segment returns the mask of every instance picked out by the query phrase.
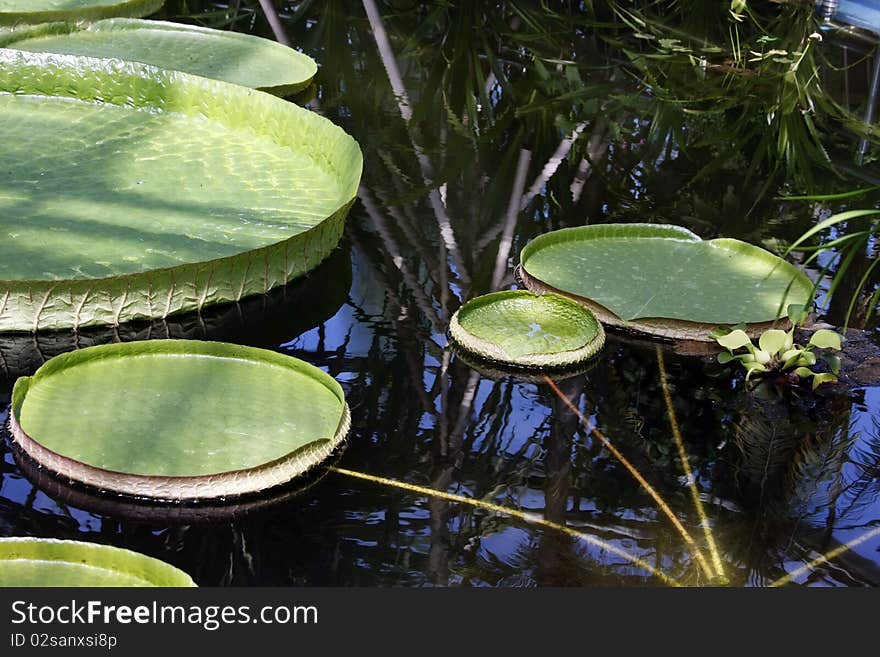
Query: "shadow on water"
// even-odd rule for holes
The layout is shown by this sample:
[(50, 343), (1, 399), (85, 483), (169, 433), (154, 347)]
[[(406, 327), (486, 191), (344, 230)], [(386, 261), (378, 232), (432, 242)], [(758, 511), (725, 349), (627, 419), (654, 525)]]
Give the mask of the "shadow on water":
[[(610, 338), (590, 369), (555, 383), (571, 407), (545, 383), (472, 368), (447, 347), (447, 320), (464, 299), (513, 284), (517, 253), (529, 239), (550, 229), (606, 221), (643, 221), (682, 224), (706, 238), (724, 234), (780, 251), (834, 206), (779, 201), (779, 195), (852, 189), (862, 183), (819, 166), (808, 190), (781, 156), (762, 141), (763, 114), (780, 95), (763, 82), (742, 98), (751, 76), (737, 77), (730, 94), (710, 76), (704, 86), (674, 57), (655, 61), (630, 57), (661, 45), (662, 25), (653, 43), (633, 47), (632, 31), (603, 3), (590, 3), (595, 13), (568, 3), (450, 3), (396, 7), (372, 2), (280, 2), (288, 36), (322, 65), (310, 105), (354, 135), (365, 153), (364, 179), (346, 228), (345, 276), (337, 263), (312, 273), (290, 303), (259, 300), (174, 324), (95, 334), (94, 341), (188, 335), (274, 348), (321, 366), (341, 383), (352, 407), (352, 431), (338, 468), (293, 497), (266, 498), (267, 508), (240, 510), (218, 519), (158, 516), (100, 499), (78, 497), (58, 482), (23, 473), (7, 445), (0, 466), (0, 528), (5, 536), (25, 534), (91, 540), (133, 548), (181, 566), (203, 585), (490, 586), (627, 586), (659, 583), (647, 570), (600, 546), (610, 545), (687, 586), (710, 582), (682, 535), (578, 415), (602, 432), (662, 497), (708, 560), (710, 553), (693, 496), (695, 488), (730, 585), (763, 586), (864, 535), (880, 521), (880, 382), (872, 375), (814, 394), (805, 388), (747, 390), (741, 374), (708, 358), (663, 354), (663, 374), (653, 345)], [(797, 584), (880, 586), (876, 536), (794, 578)], [(270, 34), (255, 4), (180, 0), (167, 3), (167, 16)], [(0, 351), (21, 373), (75, 343), (53, 348), (54, 336), (28, 337)], [(676, 111), (674, 91), (691, 90), (725, 101), (723, 112)], [(688, 479), (676, 446), (662, 381), (667, 387), (691, 475)], [(416, 486), (415, 491), (343, 473), (348, 470)], [(594, 538), (594, 543), (528, 520), (536, 518)], [(671, 13), (670, 26), (692, 31), (702, 28)], [(835, 148), (848, 148), (846, 131), (828, 136)], [(646, 84), (665, 70), (669, 88)], [(880, 203), (876, 190), (858, 202)], [(502, 514), (493, 504), (517, 510), (521, 515)], [(863, 341), (877, 341), (870, 325)], [(792, 32), (805, 21), (784, 23)]]

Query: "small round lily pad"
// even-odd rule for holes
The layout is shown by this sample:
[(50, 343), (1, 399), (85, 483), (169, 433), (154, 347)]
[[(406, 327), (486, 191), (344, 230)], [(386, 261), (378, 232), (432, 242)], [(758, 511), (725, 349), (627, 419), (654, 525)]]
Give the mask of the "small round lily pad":
[(0, 538), (0, 587), (195, 587), (195, 583), (186, 573), (160, 560), (132, 551), (105, 545), (76, 541), (26, 537), (22, 538)]
[(498, 364), (520, 368), (566, 368), (589, 359), (599, 352), (604, 344), (605, 336), (602, 326), (591, 312), (574, 301), (557, 294), (538, 295), (522, 290), (512, 290), (487, 294), (468, 301), (453, 316), (450, 323), (450, 336), (457, 347), (461, 350)]
[(345, 437), (350, 424), (349, 410), (339, 383), (321, 370), (298, 359), (267, 350), (228, 344), (181, 340), (158, 340), (91, 347), (49, 359), (33, 376), (20, 378), (15, 384), (9, 423), (13, 438), (23, 451), (52, 472), (96, 489), (142, 498), (172, 501), (226, 498), (260, 492), (293, 480), (327, 458)]

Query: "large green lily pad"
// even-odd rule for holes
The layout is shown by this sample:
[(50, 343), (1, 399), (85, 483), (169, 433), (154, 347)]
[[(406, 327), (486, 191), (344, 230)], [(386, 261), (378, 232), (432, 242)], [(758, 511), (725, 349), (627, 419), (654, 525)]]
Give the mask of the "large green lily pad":
[(336, 247), (360, 179), (363, 158), (355, 141), (326, 119), (273, 96), (234, 85), (137, 63), (0, 49), (0, 209), (0, 331), (61, 329), (164, 317), (268, 291), (312, 269)]
[(746, 323), (753, 334), (785, 316), (788, 304), (810, 304), (813, 285), (807, 276), (791, 264), (760, 248), (734, 239), (717, 239), (705, 241), (681, 227), (643, 224), (609, 224), (586, 226), (555, 231), (538, 237), (524, 248), (521, 255), (521, 270), (525, 284), (536, 291), (553, 290), (572, 296), (594, 310), (603, 322), (642, 333), (673, 338), (710, 341), (709, 332), (717, 326)]
[(601, 325), (590, 311), (571, 300), (556, 294), (536, 295), (524, 290), (509, 290), (477, 297), (467, 302), (455, 313), (450, 322), (450, 336), (458, 348), (484, 359), (512, 367), (533, 368), (566, 368), (587, 360), (596, 354), (604, 344), (605, 336)]
[(195, 587), (194, 581), (186, 573), (160, 560), (129, 550), (98, 544), (67, 540), (30, 538), (0, 538), (0, 587)]
[(140, 62), (171, 70), (177, 70), (267, 91), (281, 95), (293, 93), (307, 86), (317, 71), (317, 64), (309, 57), (274, 41), (245, 34), (167, 22), (120, 18), (98, 21), (90, 24), (56, 23), (13, 32), (0, 40), (0, 45), (20, 50), (128, 60)]
[(217, 498), (257, 492), (290, 481), (326, 458), (347, 434), (350, 414), (340, 386), (324, 372), (300, 360), (266, 350), (228, 344), (181, 340), (159, 340), (92, 347), (55, 357), (38, 369), (34, 376), (19, 379), (14, 386), (10, 425), (15, 442), (31, 457), (50, 470), (88, 486), (133, 496), (167, 500)]
[(43, 23), (51, 21), (86, 20), (95, 20), (114, 17), (141, 17), (157, 12), (163, 5), (165, 0), (0, 0), (0, 25)]

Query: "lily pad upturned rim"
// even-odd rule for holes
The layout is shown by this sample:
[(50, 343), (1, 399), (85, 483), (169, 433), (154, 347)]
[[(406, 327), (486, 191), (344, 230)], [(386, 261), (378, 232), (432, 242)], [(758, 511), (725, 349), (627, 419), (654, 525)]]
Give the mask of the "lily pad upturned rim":
[(240, 521), (245, 518), (278, 512), (278, 507), (289, 504), (296, 499), (301, 499), (321, 483), (330, 472), (328, 467), (338, 463), (343, 457), (346, 444), (344, 440), (320, 467), (316, 467), (286, 484), (279, 485), (259, 495), (238, 496), (230, 499), (184, 500), (171, 504), (158, 500), (128, 496), (108, 495), (87, 485), (63, 477), (43, 467), (16, 443), (12, 443), (13, 458), (27, 480), (56, 502), (92, 513), (124, 521), (159, 523), (166, 525), (193, 525)]
[[(49, 538), (27, 537), (0, 537), (0, 565), (5, 561), (22, 560), (40, 563), (52, 562), (69, 563), (75, 566), (86, 566), (137, 578), (149, 586), (162, 587), (196, 587), (195, 583), (187, 573), (161, 560), (135, 551), (97, 543)], [(52, 582), (45, 582), (37, 586), (54, 586)], [(83, 582), (82, 586), (94, 586), (93, 582)]]
[(165, 0), (118, 0), (111, 4), (103, 4), (70, 9), (58, 9), (28, 10), (24, 8), (30, 0), (23, 0), (22, 9), (0, 11), (0, 25), (30, 24), (63, 21), (97, 20), (118, 17), (137, 18), (153, 14), (163, 7)]
[[(307, 75), (289, 79), (285, 82), (268, 86), (246, 85), (274, 95), (285, 96), (296, 93), (308, 87), (313, 81), (318, 69), (316, 62), (306, 54), (272, 40), (244, 33), (165, 21), (130, 18), (108, 18), (88, 23), (76, 22), (53, 22), (30, 26), (4, 34), (0, 34), (0, 46), (15, 49), (31, 41), (52, 37), (61, 37), (76, 33), (89, 33), (128, 32), (138, 30), (147, 30), (179, 33), (195, 39), (206, 37), (249, 45), (254, 47), (280, 51), (293, 62), (307, 70)], [(154, 62), (136, 59), (121, 51), (116, 59), (139, 62), (150, 65)], [(165, 65), (164, 68), (187, 72), (182, 69)], [(50, 50), (28, 50), (28, 52), (53, 52)], [(218, 51), (217, 57), (222, 57), (222, 53)], [(109, 58), (103, 55), (99, 58)]]
[[(601, 351), (605, 341), (605, 334), (601, 324), (589, 310), (563, 295), (547, 295), (535, 294), (526, 290), (505, 290), (475, 297), (464, 304), (453, 314), (449, 326), (449, 333), (454, 345), (463, 351), (488, 362), (514, 369), (530, 370), (540, 368), (560, 370), (570, 368), (589, 360)], [(551, 297), (554, 302), (568, 304), (585, 318), (595, 322), (596, 335), (577, 349), (555, 352), (529, 354), (513, 358), (497, 344), (475, 335), (462, 326), (460, 315), (477, 306), (489, 304), (513, 298), (529, 298), (538, 303)]]
[(338, 205), (313, 226), (275, 243), (216, 258), (96, 278), (34, 279), (0, 279), (0, 332), (34, 332), (96, 326), (115, 326), (129, 321), (159, 319), (266, 292), (296, 278), (317, 266), (338, 244), (349, 208), (355, 201), (364, 160), (357, 142), (341, 128), (319, 115), (270, 94), (223, 82), (134, 62), (0, 49), (0, 79), (11, 86), (6, 93), (38, 94), (73, 98), (97, 104), (115, 103), (132, 109), (179, 112), (245, 130), (292, 148), (294, 143), (336, 176), (339, 187)]
[[(94, 489), (137, 498), (173, 502), (239, 497), (254, 494), (288, 483), (325, 460), (345, 439), (351, 427), (351, 414), (342, 389), (338, 382), (322, 370), (299, 359), (268, 350), (225, 343), (187, 340), (152, 340), (135, 342), (99, 345), (63, 354), (50, 359), (33, 376), (18, 378), (13, 389), (8, 423), (14, 442), (30, 457), (54, 473)], [(132, 357), (141, 354), (200, 355), (260, 362), (293, 370), (311, 377), (325, 386), (341, 403), (340, 419), (334, 435), (321, 437), (279, 458), (252, 468), (189, 476), (159, 476), (135, 474), (100, 468), (53, 451), (25, 432), (20, 423), (21, 409), (32, 382), (77, 365), (99, 359)]]
[[(536, 250), (555, 243), (577, 240), (586, 232), (603, 232), (612, 231), (621, 236), (634, 233), (638, 237), (658, 237), (690, 242), (703, 241), (699, 236), (684, 227), (668, 224), (624, 223), (620, 224), (594, 224), (561, 229), (540, 235), (527, 244), (521, 251), (519, 264), (516, 268), (516, 275), (525, 288), (537, 294), (555, 293), (564, 296), (591, 310), (602, 323), (622, 333), (679, 343), (715, 343), (710, 333), (725, 323), (711, 323), (652, 317), (625, 320), (598, 302), (556, 287), (530, 274), (526, 267), (526, 261)], [(755, 245), (728, 238), (718, 238), (710, 242), (749, 248), (765, 258), (773, 258), (789, 271), (803, 285), (813, 286), (806, 274), (790, 263)], [(756, 338), (769, 328), (788, 328), (792, 325), (786, 317), (782, 316), (772, 321), (745, 323), (745, 330), (749, 337)]]
[(556, 384), (579, 376), (583, 376), (591, 372), (599, 363), (600, 359), (596, 357), (591, 358), (573, 365), (560, 367), (548, 367), (541, 370), (531, 367), (511, 366), (507, 364), (486, 359), (471, 352), (462, 350), (456, 353), (456, 357), (462, 361), (465, 365), (476, 372), (483, 378), (499, 381), (511, 379), (516, 383), (540, 385), (546, 383), (545, 376), (549, 376)]

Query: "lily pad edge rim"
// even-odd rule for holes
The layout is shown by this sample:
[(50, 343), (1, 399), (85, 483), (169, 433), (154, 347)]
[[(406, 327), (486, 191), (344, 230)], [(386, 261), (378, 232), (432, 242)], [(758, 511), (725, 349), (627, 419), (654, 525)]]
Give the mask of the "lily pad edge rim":
[[(342, 128), (324, 117), (267, 93), (234, 84), (136, 62), (0, 49), (0, 65), (39, 66), (63, 64), (70, 70), (87, 65), (91, 75), (124, 74), (132, 79), (162, 80), (211, 97), (229, 91), (239, 103), (252, 102), (251, 111), (264, 110), (266, 104), (294, 114), (312, 129), (321, 129), (340, 151), (339, 155), (352, 155), (352, 162), (333, 161), (332, 165), (339, 182), (339, 203), (336, 209), (316, 224), (281, 241), (213, 259), (188, 262), (134, 272), (91, 278), (33, 279), (0, 279), (0, 332), (34, 333), (49, 330), (64, 330), (90, 326), (114, 326), (134, 320), (159, 319), (262, 293), (297, 278), (317, 266), (339, 243), (348, 211), (355, 202), (363, 168), (363, 154), (357, 141)], [(71, 308), (47, 318), (44, 309), (49, 301), (62, 295), (66, 298), (83, 297), (80, 306), (71, 301)], [(211, 281), (236, 281), (242, 277), (241, 285), (218, 287), (211, 293)], [(178, 292), (186, 286), (193, 287), (193, 298), (182, 298)], [(151, 299), (163, 295), (169, 285), (171, 292), (162, 311), (161, 301)], [(93, 298), (103, 294), (110, 299), (97, 307)], [(7, 310), (23, 303), (24, 309)]]
[(528, 290), (504, 290), (475, 297), (464, 304), (455, 312), (450, 320), (449, 333), (455, 347), (489, 362), (509, 367), (530, 370), (542, 368), (551, 369), (562, 369), (569, 368), (588, 361), (601, 351), (605, 342), (605, 333), (601, 322), (591, 311), (567, 296), (559, 294), (552, 295), (566, 302), (579, 306), (579, 310), (590, 315), (596, 324), (597, 332), (593, 339), (576, 349), (559, 352), (539, 354), (531, 354), (517, 358), (512, 358), (495, 343), (476, 336), (462, 326), (459, 317), (461, 311), (466, 309), (467, 305), (477, 299), (484, 303), (490, 297), (498, 298), (514, 294), (518, 296), (527, 295), (540, 298), (545, 294), (536, 294)]
[[(565, 237), (593, 227), (597, 230), (609, 227), (626, 230), (649, 230), (657, 234), (641, 236), (642, 239), (679, 239), (685, 241), (703, 241), (698, 235), (683, 227), (670, 224), (635, 223), (593, 224), (564, 228), (537, 236), (522, 248), (520, 255), (520, 262), (516, 267), (516, 275), (526, 288), (536, 294), (554, 293), (563, 296), (592, 311), (601, 323), (626, 334), (681, 343), (715, 343), (710, 333), (719, 327), (729, 325), (722, 323), (705, 323), (674, 319), (646, 317), (631, 321), (623, 319), (596, 301), (559, 289), (528, 273), (524, 264), (529, 256), (546, 241)], [(746, 323), (744, 331), (752, 338), (757, 338), (765, 331), (772, 328), (789, 329), (792, 323), (783, 315), (776, 319), (764, 322)], [(787, 266), (793, 268), (809, 283), (807, 276), (793, 264), (779, 258)], [(758, 249), (755, 245), (723, 237), (716, 240), (723, 242), (735, 241)]]
[[(106, 544), (79, 540), (29, 536), (22, 537), (16, 536), (0, 537), (0, 565), (5, 561), (36, 560), (27, 558), (11, 559), (4, 554), (8, 546), (50, 545), (62, 549), (66, 547), (89, 551), (96, 553), (106, 552), (124, 558), (150, 565), (164, 576), (161, 582), (151, 580), (141, 574), (135, 576), (158, 587), (179, 587), (192, 588), (197, 586), (191, 576), (181, 569), (158, 558), (129, 549)], [(60, 558), (39, 560), (88, 566), (105, 570), (129, 574), (124, 571), (97, 564)]]
[[(292, 57), (309, 69), (310, 73), (306, 78), (292, 82), (268, 86), (250, 87), (277, 96), (293, 95), (305, 89), (313, 82), (318, 70), (317, 62), (309, 56), (295, 48), (282, 45), (278, 42), (251, 34), (168, 21), (118, 16), (89, 21), (76, 20), (60, 21), (26, 25), (20, 30), (1, 35), (0, 43), (2, 47), (17, 50), (16, 43), (55, 37), (62, 37), (73, 33), (86, 32), (93, 33), (122, 32), (134, 30), (153, 30), (206, 36), (210, 38), (229, 39), (246, 42), (261, 42), (261, 47), (283, 49)], [(100, 58), (95, 59), (113, 59), (136, 62), (149, 66), (149, 63), (123, 57)], [(26, 51), (50, 53), (52, 51)], [(187, 73), (179, 69), (169, 69), (184, 73)]]
[[(340, 384), (328, 374), (304, 361), (268, 350), (220, 342), (162, 339), (98, 345), (66, 353), (51, 359), (32, 376), (18, 378), (13, 389), (12, 403), (7, 422), (14, 443), (28, 456), (54, 474), (98, 491), (159, 502), (180, 502), (236, 498), (257, 493), (286, 484), (325, 461), (345, 440), (351, 427), (351, 413)], [(109, 470), (88, 464), (49, 449), (25, 432), (20, 423), (19, 415), (31, 382), (37, 377), (50, 376), (53, 372), (89, 360), (95, 353), (132, 352), (155, 352), (156, 344), (162, 353), (194, 353), (188, 349), (202, 350), (202, 355), (241, 359), (242, 352), (254, 356), (246, 360), (281, 363), (288, 359), (286, 366), (313, 377), (328, 388), (341, 403), (341, 415), (335, 434), (329, 437), (321, 437), (281, 457), (251, 468), (202, 475), (184, 476), (151, 476)], [(174, 347), (184, 347), (183, 352)]]
[(165, 0), (120, 0), (114, 4), (98, 5), (76, 9), (52, 9), (28, 11), (24, 10), (14, 10), (0, 11), (0, 26), (31, 25), (68, 20), (99, 20), (120, 17), (129, 17), (133, 18), (152, 15), (164, 7)]

